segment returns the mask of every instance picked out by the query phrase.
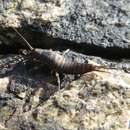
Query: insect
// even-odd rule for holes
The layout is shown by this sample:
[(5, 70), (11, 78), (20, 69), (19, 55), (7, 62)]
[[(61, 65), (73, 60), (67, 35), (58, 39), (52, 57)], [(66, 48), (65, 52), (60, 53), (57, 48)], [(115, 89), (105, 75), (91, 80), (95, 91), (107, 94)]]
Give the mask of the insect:
[(80, 63), (71, 61), (68, 59), (67, 59), (62, 55), (61, 55), (55, 51), (44, 49), (33, 48), (25, 38), (14, 28), (13, 28), (18, 35), (24, 40), (26, 45), (30, 50), (33, 55), (39, 60), (42, 62), (46, 62), (46, 64), (47, 64), (57, 72), (59, 72), (69, 74), (82, 74), (92, 71), (97, 70), (95, 71), (100, 71), (101, 68), (107, 68), (103, 66), (97, 66), (92, 64), (84, 63)]

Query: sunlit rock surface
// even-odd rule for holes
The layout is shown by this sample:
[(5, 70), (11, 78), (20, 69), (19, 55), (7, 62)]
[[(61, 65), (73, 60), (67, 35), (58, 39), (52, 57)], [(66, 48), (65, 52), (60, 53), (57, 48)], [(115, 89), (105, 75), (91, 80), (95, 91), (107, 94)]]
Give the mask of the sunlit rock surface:
[(106, 0), (81, 0), (83, 1), (77, 0), (50, 0), (52, 1), (46, 0), (45, 1), (39, 0), (17, 0), (13, 1), (9, 0), (7, 1), (1, 1), (0, 9), (1, 13), (0, 18), (0, 27), (16, 27), (20, 28), (21, 27), (25, 28), (29, 25), (31, 26), (31, 30), (38, 32), (42, 32), (52, 37), (63, 39), (71, 41), (75, 41), (77, 43), (83, 43), (80, 45), (88, 45), (101, 47), (105, 48), (110, 47), (117, 49), (122, 48), (126, 49), (130, 48), (130, 36), (129, 38), (130, 30), (130, 4), (129, 0), (116, 0), (112, 1)]
[[(45, 98), (46, 93), (50, 94), (51, 91), (54, 91), (54, 87), (47, 87), (48, 85), (44, 83), (40, 82), (39, 84), (35, 82), (30, 79), (23, 79), (28, 82), (22, 88), (22, 82), (15, 82), (19, 79), (16, 77), (12, 80), (10, 80), (10, 85), (7, 78), (0, 79), (0, 85), (2, 80), (3, 80), (2, 84), (8, 84), (1, 90), (0, 115), (0, 125), (1, 129), (14, 130), (23, 130), (21, 129), (29, 130), (27, 129), (34, 130), (48, 130), (52, 129), (61, 130), (63, 129), (68, 130), (94, 130), (98, 129), (105, 130), (126, 130), (129, 128), (130, 114), (130, 74), (126, 73), (122, 71), (113, 70), (104, 70), (101, 72), (94, 72), (86, 73), (76, 80), (72, 81), (69, 85), (67, 85), (61, 90), (51, 94), (49, 97)], [(19, 84), (20, 88), (17, 88)], [(23, 91), (18, 91), (21, 89)], [(4, 86), (2, 85), (0, 88)]]
[[(124, 59), (130, 57), (129, 53), (130, 51), (130, 4), (129, 0), (115, 0), (111, 1), (107, 0), (81, 0), (18, 0), (0, 0), (0, 53), (9, 55), (0, 56), (0, 129), (3, 130), (126, 130), (130, 128), (130, 59)], [(97, 71), (75, 76), (73, 75), (60, 74), (61, 84), (61, 90), (58, 89), (57, 79), (47, 65), (42, 65), (40, 61), (35, 61), (35, 57), (26, 57), (18, 54), (19, 49), (25, 47), (24, 42), (12, 27), (16, 28), (29, 42), (29, 43), (35, 47), (56, 49), (58, 51), (68, 48), (71, 50), (61, 53), (66, 57), (70, 58), (70, 60), (83, 63), (83, 62), (107, 66), (108, 68), (112, 67), (116, 69), (101, 69), (101, 71)], [(86, 56), (75, 52), (78, 51), (93, 56)], [(108, 57), (109, 59), (105, 60), (94, 56)], [(114, 55), (118, 60), (113, 60)], [(18, 55), (10, 55), (10, 53), (14, 53)], [(71, 49), (76, 51), (73, 53)]]
[[(53, 128), (58, 129), (75, 130), (79, 129), (84, 130), (88, 129), (89, 130), (101, 129), (106, 130), (122, 130), (127, 129), (129, 124), (130, 111), (127, 100), (129, 98), (130, 90), (130, 75), (125, 73), (111, 71), (110, 73), (106, 72), (99, 73), (101, 72), (95, 72), (89, 73), (80, 78), (80, 79), (73, 82), (62, 91), (58, 93), (57, 93), (48, 100), (44, 106), (41, 106), (31, 113), (37, 113), (36, 120), (40, 121), (40, 126), (44, 121), (46, 128), (46, 129)], [(30, 119), (30, 116), (27, 118)], [(51, 123), (52, 125), (49, 124)]]

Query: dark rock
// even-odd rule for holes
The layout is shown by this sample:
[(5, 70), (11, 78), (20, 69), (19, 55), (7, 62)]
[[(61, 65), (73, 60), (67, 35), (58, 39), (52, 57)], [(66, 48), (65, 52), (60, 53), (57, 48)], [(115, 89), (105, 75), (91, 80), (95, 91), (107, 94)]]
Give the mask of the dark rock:
[[(63, 54), (67, 58), (73, 61), (81, 62), (82, 63), (86, 62), (90, 63), (94, 62), (100, 65), (114, 66), (117, 69), (106, 69), (105, 72), (97, 72), (97, 71), (86, 74), (82, 77), (79, 76), (75, 77), (72, 75), (61, 74), (62, 78), (60, 75), (62, 86), (62, 90), (58, 91), (59, 90), (56, 84), (56, 79), (51, 73), (44, 71), (50, 68), (46, 65), (41, 66), (40, 62), (34, 63), (31, 56), (24, 63), (17, 59), (21, 59), (23, 62), (25, 57), (20, 55), (15, 55), (1, 56), (1, 63), (0, 72), (3, 72), (2, 69), (6, 68), (5, 73), (1, 73), (0, 84), (0, 121), (1, 123), (0, 128), (9, 130), (20, 130), (24, 129), (37, 130), (46, 130), (55, 129), (60, 130), (85, 129), (89, 126), (97, 129), (101, 128), (105, 130), (112, 128), (119, 128), (123, 130), (127, 124), (123, 121), (128, 118), (128, 110), (126, 106), (129, 105), (129, 88), (130, 78), (129, 74), (124, 72), (121, 67), (117, 64), (113, 62), (96, 57), (87, 56), (70, 51), (65, 51), (64, 53), (56, 52)], [(100, 126), (96, 124), (100, 122)], [(118, 62), (122, 65), (124, 63)], [(91, 126), (89, 123), (91, 120)], [(9, 66), (4, 66), (4, 64), (7, 65)], [(106, 120), (106, 116), (107, 118), (107, 123)], [(129, 62), (127, 65), (129, 66)], [(45, 68), (45, 70), (42, 69)]]
[[(130, 58), (130, 13), (129, 0), (99, 0), (92, 1), (88, 0), (74, 0), (72, 1), (58, 0), (3, 0), (0, 3), (0, 53), (9, 55), (0, 55), (0, 129), (3, 130), (60, 130), (116, 130), (118, 129), (123, 130), (129, 127), (130, 107), (130, 60), (124, 58)], [(29, 42), (33, 47), (46, 49), (61, 50), (54, 52), (59, 53), (69, 60), (82, 63), (88, 63), (101, 66), (106, 66), (106, 69), (102, 68), (99, 70), (90, 72), (83, 75), (70, 75), (60, 72), (59, 77), (60, 75), (61, 87), (59, 91), (58, 80), (51, 71), (55, 71), (42, 59), (38, 59), (33, 55), (18, 55), (18, 51), (22, 48), (27, 48), (24, 43), (24, 40), (14, 31), (12, 27), (16, 28)], [(62, 51), (68, 48), (71, 50)], [(10, 55), (10, 53), (15, 53), (14, 55)], [(87, 54), (87, 56), (82, 54), (81, 53)]]
[[(66, 47), (71, 48), (76, 48), (76, 46), (79, 46), (78, 50), (82, 50), (86, 51), (86, 53), (94, 55), (99, 55), (101, 56), (105, 54), (108, 58), (109, 56), (122, 57), (129, 57), (130, 46), (130, 40), (129, 36), (130, 28), (130, 23), (129, 18), (130, 20), (129, 5), (129, 0), (107, 1), (101, 0), (103, 1), (78, 0), (60, 1), (62, 0), (50, 1), (38, 1), (40, 0), (32, 1), (13, 1), (13, 2), (9, 0), (1, 4), (1, 8), (2, 12), (0, 18), (0, 27), (2, 31), (2, 26), (4, 29), (11, 30), (7, 27), (15, 27), (20, 29), (22, 26), (22, 34), (26, 33), (25, 37), (29, 40), (31, 44), (35, 45), (35, 47), (52, 48), (58, 44), (57, 48), (62, 46), (62, 48)], [(1, 33), (0, 42), (8, 45), (13, 37), (15, 41), (15, 34), (9, 33)], [(48, 34), (50, 38), (46, 36)]]

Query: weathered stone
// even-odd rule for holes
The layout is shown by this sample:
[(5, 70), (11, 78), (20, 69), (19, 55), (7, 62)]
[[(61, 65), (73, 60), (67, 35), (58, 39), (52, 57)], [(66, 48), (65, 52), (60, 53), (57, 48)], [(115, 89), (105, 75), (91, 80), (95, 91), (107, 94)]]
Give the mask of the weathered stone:
[[(6, 128), (12, 130), (24, 129), (28, 129), (32, 130), (34, 129), (39, 130), (43, 129), (44, 130), (54, 129), (59, 130), (63, 129), (70, 130), (75, 130), (80, 129), (87, 130), (85, 129), (92, 130), (98, 129), (109, 130), (119, 130), (117, 129), (123, 130), (129, 127), (130, 108), (129, 107), (129, 98), (128, 93), (130, 89), (130, 74), (118, 70), (109, 70), (105, 72), (91, 72), (84, 75), (78, 79), (72, 82), (62, 90), (57, 92), (52, 96), (45, 102), (38, 105), (39, 100), (40, 96), (43, 99), (45, 91), (41, 88), (34, 89), (34, 92), (30, 96), (30, 100), (28, 100), (28, 94), (24, 98), (25, 100), (18, 99), (15, 97), (6, 101), (6, 105), (1, 106), (1, 123), (6, 124)], [(24, 91), (28, 93), (27, 89)]]
[[(37, 32), (40, 32), (46, 34), (54, 38), (64, 39), (69, 41), (63, 44), (64, 41), (62, 41), (62, 47), (64, 45), (73, 47), (79, 45), (86, 51), (94, 52), (97, 54), (107, 52), (104, 54), (119, 56), (125, 56), (129, 57), (130, 43), (130, 36), (129, 38), (130, 30), (130, 12), (129, 14), (130, 7), (129, 0), (116, 0), (112, 1), (106, 0), (97, 1), (87, 0), (72, 0), (74, 1), (69, 0), (65, 1), (66, 0), (47, 1), (31, 0), (27, 1), (27, 0), (21, 1), (23, 0), (18, 0), (12, 1), (11, 0), (4, 2), (6, 1), (1, 2), (0, 28), (4, 27), (4, 29), (10, 27), (23, 28), (24, 32), (26, 31), (26, 35), (29, 39), (31, 43), (36, 45), (34, 46), (47, 47), (52, 47), (61, 41), (55, 39), (51, 40), (47, 37), (46, 37), (41, 34)], [(0, 38), (1, 43), (7, 44), (11, 39), (11, 37), (2, 31), (0, 34), (2, 38)], [(29, 30), (32, 30), (32, 35)]]
[[(62, 90), (58, 91), (57, 80), (52, 74), (48, 66), (43, 65), (40, 61), (34, 61), (34, 57), (30, 55), (25, 56), (17, 55), (0, 56), (0, 129), (15, 130), (77, 130), (124, 130), (129, 128), (130, 116), (130, 76), (129, 72), (130, 68), (130, 63), (129, 59), (123, 59), (119, 61), (107, 60), (97, 57), (84, 55), (70, 51), (66, 51), (62, 53), (57, 51), (70, 60), (82, 63), (86, 62), (94, 64), (103, 65), (107, 66), (107, 69), (103, 69), (85, 74), (82, 76), (76, 76), (61, 74), (60, 73), (61, 85)], [(59, 49), (57, 50), (68, 48), (75, 49), (90, 55), (98, 55), (111, 58), (113, 59), (114, 55), (119, 58), (130, 57), (129, 53), (130, 51), (130, 19), (130, 12), (129, 14), (130, 7), (129, 0), (115, 0), (111, 1), (107, 0), (94, 1), (88, 0), (75, 0), (71, 1), (59, 0), (2, 0), (0, 3), (0, 53), (6, 54), (18, 52), (18, 49), (24, 47), (23, 40), (15, 33), (12, 27), (15, 27), (30, 43), (36, 47)]]

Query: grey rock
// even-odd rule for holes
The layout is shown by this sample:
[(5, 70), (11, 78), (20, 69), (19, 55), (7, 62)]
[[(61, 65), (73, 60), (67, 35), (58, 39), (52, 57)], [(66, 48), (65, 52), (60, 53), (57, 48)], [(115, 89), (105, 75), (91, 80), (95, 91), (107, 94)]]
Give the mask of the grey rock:
[[(4, 7), (2, 3), (1, 7), (3, 12), (0, 17), (0, 26), (5, 28), (10, 27), (24, 28), (23, 29), (30, 27), (33, 32), (40, 32), (48, 35), (52, 38), (56, 38), (68, 41), (67, 45), (74, 47), (76, 44), (86, 48), (86, 50), (92, 48), (93, 52), (98, 50), (104, 52), (106, 51), (101, 49), (106, 49), (109, 54), (115, 52), (117, 56), (121, 52), (125, 53), (125, 56), (128, 55), (130, 48), (130, 36), (129, 38), (130, 30), (130, 7), (129, 9), (130, 1), (128, 0), (116, 0), (112, 1), (106, 0), (97, 1), (83, 0), (72, 0), (74, 1), (69, 0), (43, 1), (36, 0), (30, 1), (32, 0), (26, 1), (9, 1), (5, 2)], [(46, 45), (51, 43), (56, 44), (55, 39), (46, 41), (46, 38), (41, 38), (41, 34), (34, 43), (43, 47)], [(36, 33), (32, 37), (34, 36), (33, 42), (35, 38)], [(42, 42), (39, 42), (39, 38)], [(122, 49), (126, 49), (123, 52)], [(27, 32), (29, 36), (29, 32), (27, 31)], [(4, 42), (6, 41), (8, 40), (4, 40)]]
[[(75, 130), (79, 129), (84, 130), (86, 129), (91, 130), (99, 129), (108, 130), (110, 129), (115, 130), (119, 129), (124, 130), (124, 128), (128, 127), (130, 102), (129, 103), (130, 93), (130, 74), (123, 71), (123, 69), (113, 62), (113, 66), (117, 69), (107, 69), (103, 72), (97, 71), (90, 72), (81, 76), (76, 77), (69, 75), (64, 75), (60, 76), (62, 85), (62, 89), (59, 91), (58, 87), (55, 82), (56, 82), (56, 78), (47, 72), (42, 70), (45, 66), (45, 70), (50, 69), (46, 66), (44, 64), (42, 68), (39, 62), (34, 64), (34, 63), (29, 60), (27, 60), (24, 64), (20, 64), (21, 60), (20, 59), (24, 60), (25, 57), (20, 55), (9, 55), (7, 56), (1, 56), (0, 69), (0, 73), (5, 66), (6, 71), (0, 75), (0, 129), (15, 130), (29, 129), (32, 130), (54, 130), (52, 129), (61, 130)], [(70, 51), (63, 52), (56, 52), (63, 54), (67, 58), (73, 61), (82, 62), (97, 63), (101, 65), (104, 64), (111, 66), (112, 62), (99, 58), (87, 56)], [(120, 64), (124, 64), (121, 61)]]

